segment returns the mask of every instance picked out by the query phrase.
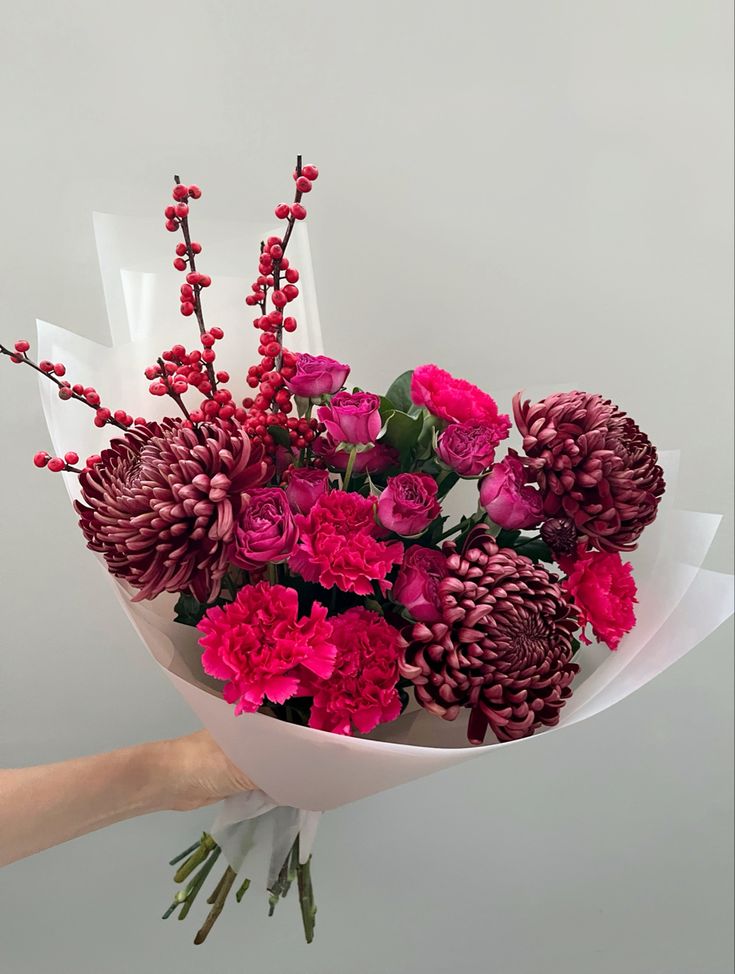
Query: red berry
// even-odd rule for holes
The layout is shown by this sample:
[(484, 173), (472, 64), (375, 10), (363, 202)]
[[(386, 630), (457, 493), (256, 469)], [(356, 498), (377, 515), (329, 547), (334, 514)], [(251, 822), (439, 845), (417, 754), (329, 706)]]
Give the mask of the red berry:
[(284, 330), (290, 333), (296, 331), (297, 324), (296, 319), (292, 317), (286, 317), (283, 323)]
[(185, 243), (181, 242), (176, 245), (175, 251), (178, 256), (185, 256), (187, 253), (187, 248)]
[(51, 458), (47, 452), (43, 451), (39, 451), (34, 455), (33, 460), (36, 467), (42, 468), (46, 466)]
[(64, 459), (67, 464), (74, 465), (79, 462), (79, 457), (77, 453), (73, 451), (70, 451), (65, 454)]
[(318, 178), (319, 172), (316, 166), (310, 165), (305, 165), (302, 169), (302, 175), (308, 179), (312, 181), (316, 180)]
[(192, 242), (191, 245), (191, 249), (194, 254), (198, 254), (201, 253), (202, 247), (200, 243), (196, 242)]
[(280, 244), (275, 244), (269, 248), (269, 253), (271, 257), (275, 260), (279, 260), (283, 255), (283, 249)]
[(177, 201), (181, 201), (185, 199), (188, 195), (188, 191), (187, 187), (181, 184), (176, 184), (172, 192), (173, 199)]
[(53, 472), (59, 472), (64, 470), (66, 465), (63, 459), (59, 457), (53, 457), (49, 459), (47, 466), (49, 470)]
[(174, 206), (169, 205), (164, 209), (164, 214), (167, 220), (172, 220), (176, 215), (176, 211)]
[(258, 302), (258, 298), (254, 294), (250, 294), (246, 296), (245, 301), (246, 305), (251, 306), (255, 306)]
[(209, 333), (216, 339), (219, 340), (224, 337), (224, 333), (222, 329), (218, 326), (214, 326), (209, 329)]
[(200, 340), (203, 347), (207, 348), (211, 348), (215, 343), (215, 339), (210, 332), (206, 332), (202, 334)]
[(188, 387), (188, 383), (183, 380), (178, 380), (173, 383), (173, 390), (175, 394), (181, 395), (187, 392)]
[(276, 206), (274, 211), (277, 218), (282, 219), (287, 218), (290, 213), (290, 208), (288, 204), (284, 203), (281, 203)]
[(272, 293), (271, 298), (273, 305), (277, 308), (282, 308), (286, 305), (287, 301), (284, 291), (280, 290), (277, 290)]
[(188, 186), (188, 195), (195, 199), (199, 199), (201, 197), (202, 193), (201, 189), (196, 184)]
[(180, 288), (181, 294), (183, 299), (191, 299), (194, 293), (192, 287), (187, 283), (183, 283)]
[(186, 301), (181, 304), (181, 314), (185, 316), (191, 316), (194, 311), (194, 305), (190, 302)]
[(212, 348), (206, 348), (202, 355), (202, 360), (210, 365), (216, 359), (216, 354)]
[(294, 203), (291, 207), (291, 212), (293, 216), (296, 220), (302, 220), (306, 218), (307, 214), (306, 208), (299, 203)]
[(191, 272), (187, 275), (186, 280), (189, 285), (195, 285), (199, 283), (202, 275), (197, 272)]
[(182, 202), (177, 204), (175, 208), (176, 216), (180, 218), (184, 218), (188, 215), (189, 211), (189, 206), (185, 203)]
[(174, 232), (178, 230), (178, 223), (172, 220), (167, 220), (165, 225), (167, 230), (170, 232)]
[(61, 386), (58, 391), (58, 395), (61, 400), (66, 401), (73, 397), (73, 393), (70, 387), (66, 386)]
[(47, 360), (43, 360), (39, 363), (39, 367), (44, 373), (49, 373), (54, 371), (54, 364)]
[(303, 193), (307, 193), (311, 191), (312, 185), (311, 181), (303, 175), (298, 177), (296, 181), (296, 188), (298, 192)]
[(218, 382), (225, 383), (229, 382), (230, 376), (227, 371), (222, 370), (216, 373), (216, 378)]
[(289, 283), (294, 284), (299, 280), (299, 273), (297, 269), (293, 268), (288, 268), (285, 273), (285, 278)]
[(173, 262), (173, 266), (180, 271), (184, 271), (187, 266), (187, 261), (180, 257), (177, 257)]
[(95, 455), (91, 455), (86, 459), (85, 464), (88, 468), (94, 467), (101, 462), (101, 456), (96, 454)]
[(22, 354), (26, 352), (30, 349), (30, 345), (28, 341), (24, 340), (19, 340), (15, 342), (14, 347), (16, 351)]
[(203, 287), (209, 287), (211, 284), (211, 277), (207, 275), (199, 275), (199, 284)]
[(286, 298), (289, 302), (294, 300), (298, 296), (299, 292), (298, 288), (292, 284), (288, 284), (283, 287), (283, 293)]

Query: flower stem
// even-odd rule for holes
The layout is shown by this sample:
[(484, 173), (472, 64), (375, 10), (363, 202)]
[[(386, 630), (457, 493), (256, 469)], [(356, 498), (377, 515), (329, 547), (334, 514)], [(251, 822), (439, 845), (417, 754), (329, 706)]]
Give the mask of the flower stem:
[(219, 857), (221, 850), (219, 846), (215, 847), (208, 859), (187, 887), (185, 891), (185, 896), (183, 906), (178, 918), (180, 920), (185, 919), (192, 905), (214, 865)]
[(353, 446), (350, 453), (343, 481), (343, 485), (342, 489), (346, 491), (350, 482), (354, 466), (357, 453), (357, 447)]
[(216, 847), (216, 843), (207, 833), (203, 833), (202, 837), (194, 852), (179, 868), (174, 876), (174, 882), (179, 883), (183, 882), (191, 873), (199, 865), (204, 861), (212, 850)]
[(311, 856), (306, 862), (297, 866), (298, 890), (305, 937), (307, 943), (311, 943), (314, 939), (315, 921), (317, 909), (315, 903), (310, 868)]
[(243, 897), (249, 888), (250, 884), (250, 879), (246, 878), (236, 892), (236, 900), (239, 904)]
[(205, 941), (214, 924), (221, 913), (232, 886), (236, 877), (236, 873), (229, 865), (207, 903), (213, 903), (211, 910), (202, 926), (195, 936), (194, 945), (200, 945)]

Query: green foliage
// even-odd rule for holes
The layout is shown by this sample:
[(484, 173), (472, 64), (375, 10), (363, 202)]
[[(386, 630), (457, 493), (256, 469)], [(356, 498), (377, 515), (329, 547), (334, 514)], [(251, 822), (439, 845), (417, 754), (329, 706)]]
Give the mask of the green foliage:
[(513, 548), (516, 546), (516, 542), (521, 538), (522, 532), (519, 530), (512, 530), (502, 529), (497, 533), (496, 538), (497, 544), (502, 548)]
[(281, 426), (275, 425), (271, 425), (267, 427), (268, 432), (273, 438), (278, 445), (288, 447), (290, 446), (290, 438), (287, 429)]
[(517, 542), (515, 546), (516, 551), (534, 561), (541, 561), (549, 563), (555, 562), (553, 556), (548, 546), (541, 538), (537, 536)]
[(403, 373), (394, 380), (386, 393), (386, 397), (395, 409), (408, 413), (415, 408), (410, 395), (410, 388), (413, 370), (410, 370)]
[(204, 604), (200, 602), (192, 595), (188, 593), (181, 593), (175, 607), (175, 621), (182, 624), (196, 627), (206, 613), (208, 609), (214, 605), (224, 604), (224, 600), (220, 599), (210, 604)]

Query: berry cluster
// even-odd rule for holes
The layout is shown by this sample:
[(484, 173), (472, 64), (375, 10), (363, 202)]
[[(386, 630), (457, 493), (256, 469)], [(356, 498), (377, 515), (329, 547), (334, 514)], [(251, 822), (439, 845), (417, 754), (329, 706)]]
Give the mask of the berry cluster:
[(72, 451), (65, 453), (63, 458), (50, 456), (46, 451), (39, 451), (34, 455), (33, 460), (35, 466), (39, 468), (46, 468), (52, 472), (72, 472), (78, 474), (90, 470), (101, 461), (101, 456), (97, 454), (92, 455), (86, 459), (84, 470), (76, 466), (79, 461), (79, 456), (76, 452)]

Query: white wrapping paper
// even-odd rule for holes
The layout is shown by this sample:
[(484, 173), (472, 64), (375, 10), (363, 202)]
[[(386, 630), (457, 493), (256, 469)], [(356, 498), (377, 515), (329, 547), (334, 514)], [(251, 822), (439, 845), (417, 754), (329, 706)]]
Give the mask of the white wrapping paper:
[[(533, 739), (468, 747), (463, 718), (449, 724), (414, 706), (394, 722), (365, 737), (344, 737), (279, 721), (261, 714), (236, 715), (221, 697), (218, 683), (202, 673), (196, 630), (173, 622), (174, 596), (164, 595), (152, 602), (133, 604), (123, 586), (108, 575), (119, 603), (145, 645), (232, 761), (262, 790), (226, 801), (213, 828), (233, 866), (238, 869), (250, 846), (271, 828), (272, 863), (283, 860), (298, 830), (303, 860), (309, 855), (320, 813), (508, 746), (531, 746)], [(677, 510), (674, 503), (679, 454), (661, 456), (669, 485), (656, 522), (644, 535), (640, 549), (633, 557), (639, 593), (638, 625), (614, 653), (600, 646), (582, 648), (578, 657), (583, 668), (557, 730), (599, 713), (649, 681), (699, 643), (733, 612), (733, 578), (701, 568), (720, 520), (718, 516)], [(95, 384), (105, 405), (159, 419), (171, 402), (149, 396), (142, 372), (166, 346), (193, 341), (192, 323), (178, 314), (179, 275), (171, 267), (171, 238), (156, 221), (123, 219), (99, 214), (94, 220), (113, 345), (109, 349), (46, 322), (38, 321), (39, 357), (65, 361), (70, 380)], [(203, 296), (206, 324), (223, 326), (227, 337), (218, 348), (218, 364), (239, 377), (254, 358), (257, 340), (244, 302), (261, 238), (273, 229), (215, 224), (197, 221), (196, 237), (204, 242), (200, 265), (214, 280)], [(45, 414), (56, 453), (74, 449), (82, 456), (101, 451), (111, 431), (95, 429), (84, 406), (59, 400), (51, 383), (39, 379)], [(301, 272), (301, 293), (294, 311), (299, 323), (292, 348), (321, 352), (321, 338), (306, 229), (297, 226), (289, 256)], [(75, 476), (65, 477), (71, 497), (79, 491)]]

